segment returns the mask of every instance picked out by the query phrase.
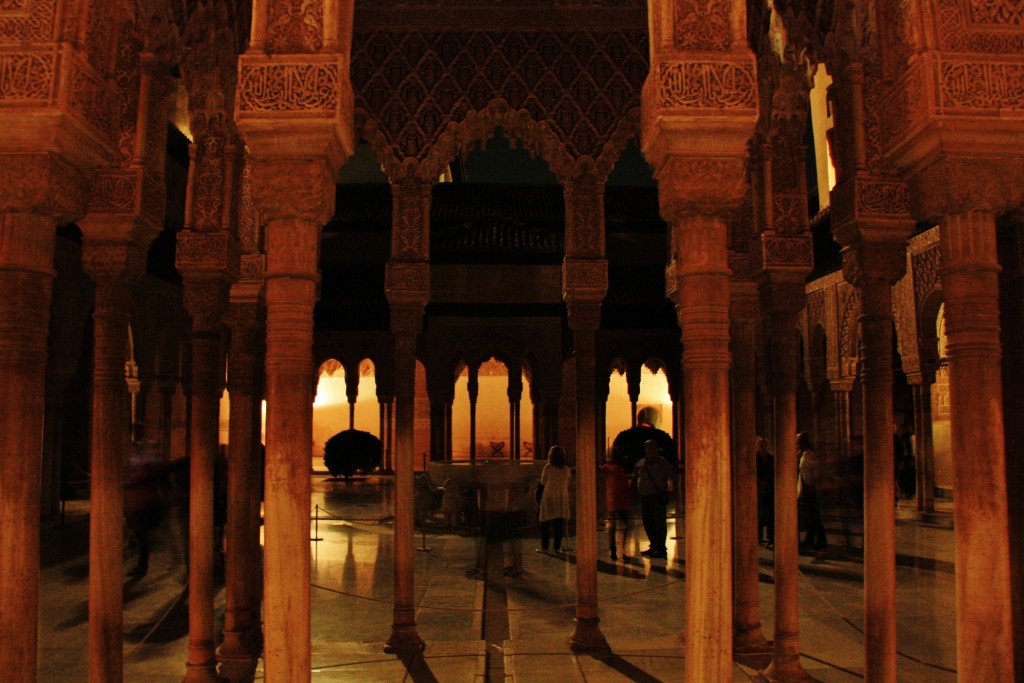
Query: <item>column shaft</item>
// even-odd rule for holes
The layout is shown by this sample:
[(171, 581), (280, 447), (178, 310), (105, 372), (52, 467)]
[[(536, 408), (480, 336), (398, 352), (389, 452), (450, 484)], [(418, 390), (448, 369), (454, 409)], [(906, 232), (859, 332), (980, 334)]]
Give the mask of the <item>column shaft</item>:
[[(264, 650), (266, 679), (286, 683), (309, 683), (311, 665), (309, 504), (312, 431), (311, 417), (313, 316), (315, 297), (315, 264), (304, 263), (307, 269), (313, 264), (313, 270), (291, 276), (268, 273), (266, 288), (267, 310), (266, 383), (267, 416), (266, 421), (264, 628), (266, 639)], [(269, 225), (268, 263), (273, 263), (274, 251), (287, 245), (275, 242), (276, 230), (286, 240), (289, 226), (318, 236), (318, 225), (289, 225), (293, 221), (281, 220)]]
[(190, 455), (189, 520), (189, 632), (186, 682), (199, 681), (217, 681), (214, 633), (214, 598), (213, 553), (214, 477), (215, 463), (219, 453), (219, 403), (222, 378), (221, 347), (219, 335), (214, 332), (194, 332), (191, 341), (192, 350)]
[(947, 216), (942, 223), (941, 241), (950, 384), (951, 440), (957, 489), (955, 505), (958, 675), (964, 680), (1012, 681), (1014, 673), (1012, 635), (1005, 450), (1003, 422), (996, 245), (994, 216), (984, 211)]
[(414, 441), (416, 333), (408, 331), (395, 331), (395, 420), (396, 424), (394, 534), (394, 603), (392, 632), (384, 651), (402, 654), (423, 650), (424, 644), (417, 631), (415, 617), (414, 565), (415, 549), (413, 509), (414, 505), (414, 470), (415, 464)]
[(0, 670), (11, 683), (35, 683), (37, 667), (39, 560), (39, 533), (41, 462), (43, 432), (47, 338), (52, 286), (55, 231), (53, 219), (27, 214), (0, 213), (0, 308), (0, 374), (3, 378), (4, 391), (0, 393), (0, 433), (5, 434), (0, 446), (0, 548), (0, 590), (4, 603), (0, 615)]
[[(596, 363), (595, 350), (596, 326), (574, 326), (575, 305), (570, 303), (570, 324), (573, 328), (576, 381), (576, 514), (577, 518), (576, 561), (576, 577), (577, 585), (575, 626), (570, 638), (570, 644), (574, 651), (588, 651), (607, 650), (609, 646), (599, 628), (597, 581), (597, 472), (595, 432)], [(600, 304), (591, 304), (583, 314), (595, 323), (600, 321)]]
[(91, 449), (89, 565), (89, 679), (91, 683), (101, 683), (122, 679), (123, 619), (123, 537), (125, 468), (129, 429), (126, 405), (125, 363), (128, 337), (128, 293), (122, 278), (100, 277), (97, 282), (94, 311), (94, 363)]
[(862, 314), (860, 318), (860, 343), (864, 444), (864, 557), (865, 671), (867, 680), (893, 683), (896, 679), (895, 534), (893, 445), (892, 388), (892, 312), (891, 285), (885, 280), (869, 280), (861, 285), (862, 301)]
[(245, 670), (258, 657), (259, 593), (261, 560), (259, 542), (259, 501), (261, 466), (259, 434), (260, 416), (256, 377), (261, 371), (258, 352), (260, 328), (236, 325), (232, 329), (228, 377), (230, 398), (229, 439), (227, 451), (228, 469), (225, 576), (226, 596), (224, 639), (220, 652), (221, 663), (236, 662)]
[(672, 225), (677, 242), (677, 311), (682, 334), (682, 367), (684, 406), (686, 517), (686, 682), (727, 681), (732, 677), (732, 510), (730, 454), (729, 329), (729, 271), (727, 263), (726, 226), (721, 218), (692, 216), (678, 220)]
[(733, 460), (732, 464), (733, 538), (733, 647), (735, 651), (761, 650), (767, 645), (762, 633), (759, 594), (759, 558), (758, 499), (755, 444), (757, 436), (756, 423), (755, 326), (752, 321), (734, 321), (732, 328), (732, 430)]
[(774, 395), (773, 428), (775, 439), (775, 563), (774, 572), (775, 594), (775, 618), (773, 659), (766, 673), (773, 680), (805, 680), (807, 676), (800, 663), (798, 584), (798, 541), (797, 470), (798, 464), (796, 444), (797, 423), (796, 414), (796, 358), (798, 353), (795, 315), (787, 312), (772, 312), (770, 319), (771, 390)]

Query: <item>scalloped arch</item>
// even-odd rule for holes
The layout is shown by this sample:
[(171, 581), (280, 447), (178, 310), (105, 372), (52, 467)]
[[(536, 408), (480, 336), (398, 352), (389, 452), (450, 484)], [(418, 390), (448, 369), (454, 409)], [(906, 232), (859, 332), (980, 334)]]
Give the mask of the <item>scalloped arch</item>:
[(442, 174), (452, 158), (466, 154), (474, 148), (492, 138), (499, 127), (510, 140), (519, 145), (534, 157), (542, 159), (562, 183), (581, 174), (592, 173), (604, 178), (609, 174), (630, 140), (640, 135), (640, 117), (638, 109), (630, 110), (629, 115), (621, 119), (596, 160), (587, 154), (577, 159), (572, 157), (565, 143), (546, 122), (535, 120), (527, 110), (513, 110), (504, 99), (493, 99), (483, 110), (470, 110), (461, 121), (450, 121), (420, 162), (411, 158), (397, 159), (392, 146), (378, 124), (365, 111), (360, 113), (366, 117), (362, 133), (392, 182), (404, 178), (415, 177), (433, 182)]

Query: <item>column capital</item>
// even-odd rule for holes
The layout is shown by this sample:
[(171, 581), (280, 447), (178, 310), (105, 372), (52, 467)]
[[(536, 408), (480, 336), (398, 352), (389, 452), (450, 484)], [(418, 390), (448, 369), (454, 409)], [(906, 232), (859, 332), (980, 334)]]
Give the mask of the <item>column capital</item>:
[(917, 217), (937, 220), (945, 216), (974, 211), (981, 211), (999, 214), (1016, 209), (1024, 204), (1024, 156), (987, 156), (946, 155), (914, 175), (910, 180), (912, 203)]
[(429, 225), (432, 183), (414, 175), (410, 175), (392, 183), (392, 237), (391, 258), (403, 261), (426, 261), (429, 255)]
[(659, 186), (659, 200), (661, 216), (669, 223), (675, 224), (691, 216), (712, 216), (725, 219), (732, 218), (743, 202), (747, 184), (744, 156), (730, 157), (695, 157), (673, 156), (664, 160), (656, 176)]
[(875, 284), (890, 288), (907, 273), (906, 241), (875, 241), (859, 240), (842, 249), (844, 279), (851, 284), (863, 289)]
[(250, 158), (251, 172), (250, 192), (263, 224), (291, 219), (315, 224), (318, 229), (328, 221), (334, 213), (336, 192), (333, 168), (326, 159), (315, 157), (302, 158), (284, 158), (268, 159)]
[(733, 324), (755, 324), (760, 321), (762, 317), (757, 283), (749, 280), (734, 279), (730, 280), (730, 300), (729, 305), (730, 319)]
[(133, 282), (142, 277), (146, 267), (146, 251), (136, 243), (129, 241), (120, 241), (86, 240), (83, 245), (82, 254), (82, 266), (87, 275), (95, 281), (114, 279), (122, 284), (126, 281)]
[[(237, 126), (254, 158), (320, 158), (330, 169), (339, 169), (355, 149), (354, 120), (354, 98), (349, 77), (347, 54), (324, 52), (265, 54), (251, 49), (239, 57), (235, 107), (234, 114)], [(313, 93), (305, 84), (313, 80), (318, 84)]]
[(385, 278), (385, 293), (393, 310), (397, 307), (410, 308), (418, 310), (420, 315), (430, 296), (430, 263), (424, 260), (408, 261), (401, 261), (392, 259), (386, 263)]
[(238, 280), (241, 260), (240, 247), (237, 238), (225, 231), (214, 231), (182, 230), (177, 236), (175, 262), (176, 268), (186, 279), (190, 277), (205, 278), (220, 276), (231, 282)]
[(10, 212), (29, 213), (49, 217), (59, 224), (77, 220), (85, 214), (89, 199), (90, 177), (60, 155), (52, 153), (34, 154), (17, 154), (0, 154), (0, 213)]
[(578, 301), (582, 306), (588, 303), (595, 303), (599, 305), (606, 295), (608, 286), (608, 261), (603, 258), (571, 258), (567, 256), (563, 261), (562, 276), (563, 299), (567, 302)]
[(762, 279), (767, 278), (773, 281), (804, 281), (813, 268), (813, 248), (811, 234), (807, 231), (795, 234), (780, 234), (772, 230), (764, 230), (752, 240), (751, 251), (754, 272)]
[(219, 332), (227, 312), (229, 284), (223, 279), (215, 276), (207, 277), (184, 276), (184, 306), (192, 321), (192, 333), (214, 333)]

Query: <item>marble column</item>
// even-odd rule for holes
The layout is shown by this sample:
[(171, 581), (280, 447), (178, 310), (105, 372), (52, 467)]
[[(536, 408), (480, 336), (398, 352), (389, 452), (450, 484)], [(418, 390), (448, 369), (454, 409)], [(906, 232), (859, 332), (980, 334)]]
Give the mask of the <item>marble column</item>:
[(127, 391), (125, 369), (128, 345), (128, 323), (131, 277), (142, 273), (137, 259), (134, 268), (129, 265), (132, 249), (128, 244), (87, 244), (82, 255), (86, 272), (95, 280), (93, 374), (91, 450), (89, 559), (89, 674), (91, 682), (121, 680), (123, 671), (123, 604), (124, 484), (130, 437), (130, 417), (127, 412)]
[(430, 409), (430, 460), (444, 460), (447, 425), (446, 420), (446, 402), (437, 392), (429, 393)]
[(801, 309), (804, 296), (802, 284), (793, 283), (784, 285), (768, 284), (762, 287), (762, 307), (768, 311), (770, 370), (769, 384), (774, 400), (773, 422), (775, 465), (774, 632), (772, 661), (763, 675), (771, 681), (804, 681), (811, 680), (799, 661), (800, 656), (798, 582), (798, 541), (797, 477), (798, 459), (796, 445), (797, 423), (796, 406), (798, 342), (797, 331), (797, 313)]
[[(756, 283), (735, 279), (731, 283), (730, 302), (732, 370), (731, 375), (732, 450), (733, 550), (733, 651), (739, 653), (769, 653), (772, 649), (762, 633), (759, 591), (759, 563), (760, 559), (756, 459), (757, 422), (756, 407), (756, 328), (759, 312)], [(729, 260), (746, 264), (747, 256), (734, 256)], [(738, 266), (733, 265), (734, 274)]]
[[(595, 340), (596, 332), (600, 325), (600, 301), (575, 301), (567, 291), (569, 325), (573, 333), (576, 380), (576, 519), (577, 531), (576, 554), (576, 615), (569, 643), (574, 652), (608, 651), (609, 647), (599, 626), (597, 582), (597, 471), (595, 431), (596, 386), (595, 375), (596, 371)], [(566, 268), (572, 268), (574, 264), (568, 263)]]
[(641, 372), (639, 366), (630, 365), (627, 369), (626, 377), (627, 381), (627, 392), (630, 403), (630, 421), (631, 427), (637, 427), (637, 413), (640, 390), (641, 378)]
[(11, 683), (28, 683), (36, 681), (38, 641), (39, 536), (41, 464), (42, 460), (47, 339), (54, 269), (55, 229), (58, 217), (30, 212), (33, 208), (52, 204), (45, 195), (60, 196), (47, 181), (51, 171), (67, 176), (67, 187), (75, 193), (77, 173), (57, 157), (23, 157), (19, 155), (1, 155), (0, 160), (0, 292), (0, 370), (5, 389), (0, 394), (0, 429), (5, 436), (0, 447), (0, 479), (3, 483), (0, 498), (0, 556), (0, 595), (4, 595), (0, 619), (0, 673)]
[(191, 345), (191, 405), (189, 439), (189, 550), (188, 555), (189, 597), (188, 605), (189, 625), (186, 683), (219, 683), (214, 636), (214, 481), (215, 463), (219, 456), (219, 410), (224, 378), (221, 322), (227, 308), (228, 284), (219, 278), (194, 278), (185, 274), (185, 306), (192, 320)]
[(958, 673), (967, 680), (1012, 680), (1014, 675), (1005, 450), (1002, 403), (1001, 350), (999, 340), (998, 271), (994, 214), (981, 210), (948, 215), (941, 221), (940, 246), (942, 253), (947, 343), (950, 383), (951, 443), (957, 487), (954, 511), (956, 551)]
[(309, 471), (312, 458), (313, 310), (316, 298), (320, 229), (333, 212), (335, 189), (331, 163), (317, 156), (306, 159), (256, 160), (252, 162), (252, 194), (266, 231), (266, 340), (265, 359), (266, 437), (264, 555), (264, 663), (267, 679), (284, 683), (309, 682), (311, 661), (309, 512), (311, 491)]
[(686, 681), (730, 680), (732, 673), (732, 510), (730, 446), (729, 266), (726, 242), (727, 226), (720, 216), (667, 211), (662, 196), (662, 212), (670, 221), (673, 249), (666, 279), (682, 331), (682, 375), (684, 403), (684, 431), (687, 448), (685, 461), (686, 583)]
[(852, 390), (852, 380), (832, 382), (831, 386), (834, 399), (835, 423), (838, 445), (839, 458), (841, 462), (851, 456), (850, 405), (850, 394)]
[(894, 496), (896, 489), (893, 464), (892, 356), (893, 337), (892, 287), (905, 271), (905, 242), (896, 240), (872, 242), (863, 239), (844, 249), (844, 276), (861, 292), (860, 339), (860, 374), (863, 392), (864, 476), (864, 563), (865, 675), (867, 679), (894, 683), (896, 679), (895, 526)]
[(414, 434), (416, 350), (417, 338), (422, 326), (422, 319), (425, 302), (400, 302), (391, 300), (391, 328), (394, 336), (395, 406), (396, 438), (395, 458), (394, 559), (394, 601), (392, 630), (385, 646), (385, 652), (403, 655), (421, 652), (426, 645), (417, 631), (414, 581), (415, 559), (414, 518), (413, 514), (415, 457), (413, 440)]
[(262, 558), (259, 540), (260, 496), (262, 473), (260, 433), (262, 384), (262, 348), (265, 335), (262, 304), (256, 301), (233, 301), (229, 304), (228, 319), (231, 333), (228, 357), (228, 388), (230, 399), (228, 461), (225, 575), (226, 598), (223, 642), (218, 653), (223, 673), (234, 683), (241, 681), (254, 670), (260, 651), (260, 612), (262, 573)]

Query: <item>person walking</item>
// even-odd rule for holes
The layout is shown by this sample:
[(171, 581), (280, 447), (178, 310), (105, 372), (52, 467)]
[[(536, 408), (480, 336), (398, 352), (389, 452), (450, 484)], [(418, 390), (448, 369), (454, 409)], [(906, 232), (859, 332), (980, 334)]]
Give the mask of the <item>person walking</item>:
[(623, 460), (621, 456), (610, 457), (600, 468), (605, 477), (605, 484), (606, 504), (608, 519), (608, 536), (610, 556), (613, 561), (618, 560), (616, 537), (618, 528), (622, 529), (622, 556), (624, 560), (629, 559), (627, 551), (631, 527), (629, 516), (629, 511), (631, 480), (623, 466)]
[(644, 444), (644, 457), (637, 462), (634, 468), (634, 480), (641, 499), (641, 510), (644, 529), (648, 537), (649, 547), (646, 551), (642, 551), (641, 555), (654, 559), (667, 559), (667, 549), (666, 545), (667, 529), (666, 518), (671, 479), (674, 469), (671, 463), (661, 455), (657, 442), (649, 438)]
[(797, 442), (799, 469), (797, 488), (798, 498), (803, 508), (806, 533), (804, 540), (800, 542), (800, 547), (823, 552), (827, 547), (827, 536), (822, 522), (817, 488), (821, 479), (821, 464), (814, 451), (810, 437), (807, 432), (802, 432), (797, 435)]
[(548, 552), (549, 541), (553, 540), (553, 548), (556, 553), (562, 552), (562, 540), (565, 533), (566, 522), (571, 513), (569, 490), (572, 476), (571, 470), (568, 466), (564, 450), (559, 445), (552, 445), (548, 453), (548, 462), (541, 472), (541, 485), (543, 489), (539, 503), (539, 518), (541, 529), (541, 546), (537, 552)]

